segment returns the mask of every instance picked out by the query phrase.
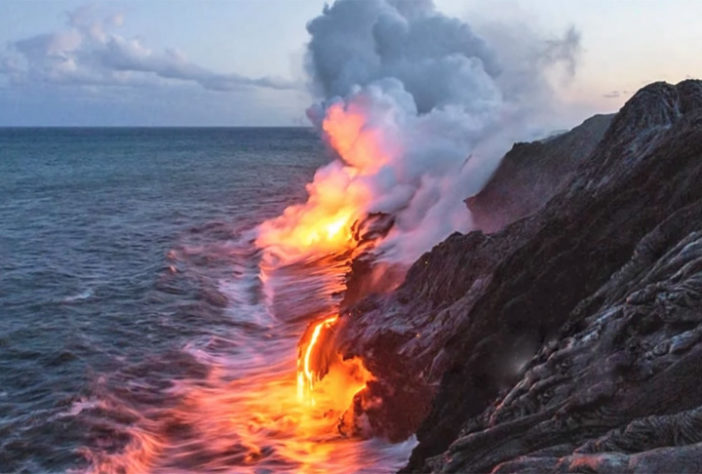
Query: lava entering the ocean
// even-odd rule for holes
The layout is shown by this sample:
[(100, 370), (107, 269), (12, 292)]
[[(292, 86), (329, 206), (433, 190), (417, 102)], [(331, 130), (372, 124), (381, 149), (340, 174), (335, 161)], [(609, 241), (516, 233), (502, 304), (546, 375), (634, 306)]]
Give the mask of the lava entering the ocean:
[(314, 354), (320, 350), (318, 344), (321, 332), (330, 328), (338, 321), (338, 316), (336, 315), (315, 323), (308, 340), (300, 344), (298, 359), (297, 381), (298, 389), (298, 398), (302, 401), (308, 399), (314, 401), (308, 397), (313, 391), (315, 382), (322, 378), (324, 374), (319, 368), (312, 369), (313, 363), (319, 359), (312, 359)]
[(319, 169), (311, 182), (306, 187), (309, 196), (305, 203), (287, 207), (281, 216), (262, 223), (256, 245), (273, 252), (277, 258), (287, 262), (297, 261), (313, 255), (338, 254), (355, 250), (359, 243), (353, 232), (354, 224), (365, 219), (376, 196), (367, 178), (391, 159), (393, 147), (379, 129), (369, 124), (362, 106), (352, 103), (345, 106), (338, 103), (329, 107), (322, 123), (322, 129), (328, 142), (341, 158)]
[(301, 402), (312, 406), (316, 406), (316, 397), (320, 396), (341, 416), (348, 410), (352, 409), (354, 396), (364, 389), (369, 381), (374, 380), (371, 372), (367, 370), (360, 358), (356, 357), (344, 360), (331, 343), (333, 339), (333, 332), (339, 319), (337, 314), (311, 324), (301, 341), (299, 347), (297, 378), (298, 397)]
[[(326, 269), (315, 266), (313, 272), (316, 277), (326, 274), (330, 281), (341, 280), (349, 269), (348, 264), (371, 245), (374, 223), (383, 220), (371, 213), (371, 206), (375, 197), (369, 177), (389, 161), (397, 150), (381, 129), (370, 124), (362, 104), (352, 103), (336, 103), (328, 107), (321, 128), (325, 139), (340, 157), (317, 171), (312, 182), (307, 185), (308, 198), (305, 203), (290, 206), (278, 217), (263, 223), (260, 227), (256, 245), (263, 249), (262, 280), (269, 280), (269, 271), (298, 264), (304, 273), (306, 263), (321, 261), (325, 256), (337, 256), (347, 262), (340, 273), (340, 267)], [(364, 389), (373, 376), (359, 358), (344, 359), (335, 349), (333, 335), (339, 324), (338, 307), (334, 307), (332, 314), (318, 319), (309, 326), (299, 343), (297, 366), (298, 399), (306, 406), (333, 409), (341, 419), (347, 418), (354, 405), (354, 396)], [(392, 225), (392, 219), (384, 219), (384, 225)]]

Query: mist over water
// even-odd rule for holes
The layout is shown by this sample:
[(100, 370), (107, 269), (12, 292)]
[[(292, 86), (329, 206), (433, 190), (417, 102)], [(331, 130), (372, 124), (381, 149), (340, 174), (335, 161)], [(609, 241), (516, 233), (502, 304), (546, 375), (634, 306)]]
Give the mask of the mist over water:
[[(342, 438), (322, 412), (303, 412), (295, 398), (295, 348), (311, 314), (335, 302), (323, 280), (310, 279), (295, 291), (268, 293), (259, 273), (260, 251), (253, 245), (255, 226), (304, 196), (304, 184), (327, 158), (317, 136), (309, 129), (2, 129), (0, 133), (0, 305), (4, 311), (0, 335), (0, 465), (3, 471), (109, 470), (177, 472), (211, 469), (231, 470), (320, 468), (341, 472), (370, 465), (391, 468), (404, 460), (412, 444), (393, 446), (374, 440), (359, 442)], [(276, 288), (285, 288), (296, 279), (283, 268), (275, 270)], [(305, 270), (314, 276), (314, 261)]]

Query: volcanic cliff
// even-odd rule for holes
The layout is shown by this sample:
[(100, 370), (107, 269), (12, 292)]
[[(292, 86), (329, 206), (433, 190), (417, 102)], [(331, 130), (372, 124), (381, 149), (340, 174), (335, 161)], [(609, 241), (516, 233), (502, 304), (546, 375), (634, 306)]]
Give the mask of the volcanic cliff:
[(466, 201), (482, 231), (453, 235), (420, 258), (410, 269), (403, 284), (394, 293), (368, 296), (345, 311), (336, 341), (347, 356), (360, 355), (377, 378), (357, 401), (357, 429), (399, 440), (416, 431), (419, 442), (405, 471), (426, 472), (702, 472), (702, 252), (702, 82), (690, 80), (674, 85), (654, 83), (638, 91), (615, 116), (596, 116), (570, 132), (542, 142), (515, 145), (485, 190)]

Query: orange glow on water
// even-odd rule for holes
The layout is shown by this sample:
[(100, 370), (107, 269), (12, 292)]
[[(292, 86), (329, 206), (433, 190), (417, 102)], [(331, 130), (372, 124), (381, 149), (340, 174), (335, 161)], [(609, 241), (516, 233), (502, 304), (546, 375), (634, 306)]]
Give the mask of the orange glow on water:
[[(354, 225), (367, 217), (374, 198), (373, 189), (365, 178), (390, 161), (392, 149), (379, 129), (370, 125), (364, 111), (359, 106), (336, 104), (329, 107), (322, 123), (324, 137), (340, 158), (317, 171), (312, 182), (306, 185), (308, 196), (306, 203), (290, 206), (278, 217), (265, 222), (260, 226), (256, 245), (264, 250), (262, 279), (268, 278), (267, 271), (283, 265), (313, 260), (326, 256), (353, 256), (359, 248), (358, 236), (354, 234)], [(297, 421), (296, 430), (306, 430), (305, 438), (309, 439), (311, 433), (320, 433), (326, 431), (326, 435), (340, 436), (344, 422), (353, 421), (354, 398), (373, 377), (360, 358), (344, 359), (335, 349), (333, 336), (340, 320), (338, 314), (324, 316), (309, 325), (298, 344), (296, 383), (296, 399), (304, 415)], [(329, 268), (329, 281), (339, 279), (339, 268)], [(328, 308), (332, 313), (337, 308)]]
[[(294, 371), (286, 362), (272, 367), (269, 373), (262, 373), (223, 383), (230, 376), (224, 368), (215, 367), (206, 382), (176, 388), (183, 397), (177, 406), (164, 408), (131, 432), (132, 440), (122, 453), (90, 456), (92, 464), (91, 473), (121, 473), (125, 474), (188, 472), (293, 472), (308, 473), (331, 472), (365, 472), (383, 459), (364, 451), (364, 443), (373, 442), (347, 438), (339, 433), (339, 424), (354, 395), (347, 390), (345, 399), (339, 398), (336, 388), (346, 382), (342, 372), (334, 368), (315, 388), (315, 404), (299, 403)], [(134, 416), (145, 417), (150, 415), (135, 413)]]
[[(367, 216), (374, 197), (372, 189), (365, 178), (390, 161), (393, 150), (379, 128), (371, 125), (361, 105), (336, 103), (330, 106), (322, 123), (322, 130), (327, 141), (341, 158), (318, 170), (312, 182), (307, 185), (308, 199), (304, 204), (289, 206), (279, 217), (262, 223), (256, 245), (264, 249), (264, 261), (273, 262), (271, 267), (326, 255), (352, 255), (360, 244), (353, 230), (355, 224)], [(323, 408), (339, 420), (351, 418), (348, 412), (353, 406), (353, 398), (374, 377), (357, 357), (345, 360), (334, 350), (333, 334), (339, 319), (338, 314), (319, 319), (310, 326), (299, 342), (297, 364), (297, 397), (301, 404), (313, 410)]]
[(371, 126), (359, 106), (335, 104), (330, 107), (321, 126), (327, 141), (341, 158), (318, 170), (307, 188), (307, 202), (287, 207), (281, 215), (258, 226), (255, 244), (259, 250), (252, 279), (254, 302), (242, 297), (247, 306), (232, 308), (246, 314), (258, 304), (266, 308), (259, 320), (236, 326), (239, 336), (232, 338), (232, 354), (202, 363), (210, 369), (205, 380), (176, 382), (170, 392), (178, 402), (149, 411), (135, 410), (129, 415), (138, 421), (129, 428), (131, 440), (121, 453), (87, 453), (95, 472), (121, 472), (126, 473), (208, 471), (231, 472), (367, 472), (396, 459), (398, 452), (407, 453), (407, 445), (396, 448), (377, 439), (356, 439), (354, 408), (373, 376), (359, 357), (345, 359), (335, 346), (335, 337), (343, 321), (338, 312), (339, 297), (346, 289), (344, 277), (353, 258), (368, 244), (355, 227), (368, 217), (375, 196), (367, 177), (392, 159), (393, 150), (379, 130)]

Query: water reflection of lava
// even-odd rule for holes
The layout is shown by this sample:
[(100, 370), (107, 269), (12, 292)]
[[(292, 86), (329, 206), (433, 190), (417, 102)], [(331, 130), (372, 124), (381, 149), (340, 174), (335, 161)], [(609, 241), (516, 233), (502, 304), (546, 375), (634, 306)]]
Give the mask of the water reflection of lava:
[[(339, 424), (355, 393), (363, 388), (368, 377), (359, 361), (344, 361), (325, 344), (311, 349), (308, 369), (318, 374), (309, 390), (315, 394), (301, 403), (295, 355), (306, 351), (304, 342), (319, 320), (324, 320), (337, 310), (350, 260), (349, 255), (318, 258), (287, 265), (267, 266), (261, 262), (262, 253), (250, 246), (251, 239), (242, 238), (236, 246), (190, 248), (188, 257), (179, 256), (179, 272), (167, 278), (189, 278), (196, 273), (199, 278), (211, 271), (212, 251), (223, 261), (221, 265), (235, 269), (228, 278), (219, 278), (218, 289), (228, 297), (229, 305), (222, 310), (231, 323), (218, 329), (207, 337), (194, 340), (178, 353), (168, 355), (154, 365), (146, 361), (133, 373), (131, 368), (114, 376), (100, 393), (98, 407), (80, 414), (91, 419), (97, 431), (104, 430), (124, 439), (124, 444), (100, 445), (100, 439), (86, 454), (95, 472), (126, 472), (243, 471), (264, 469), (303, 472), (350, 472), (368, 469), (394, 470), (406, 459), (411, 443), (391, 445), (380, 440), (362, 440), (345, 437), (339, 430)], [(175, 377), (168, 373), (173, 366), (187, 369)], [(333, 333), (320, 330), (319, 342)]]

